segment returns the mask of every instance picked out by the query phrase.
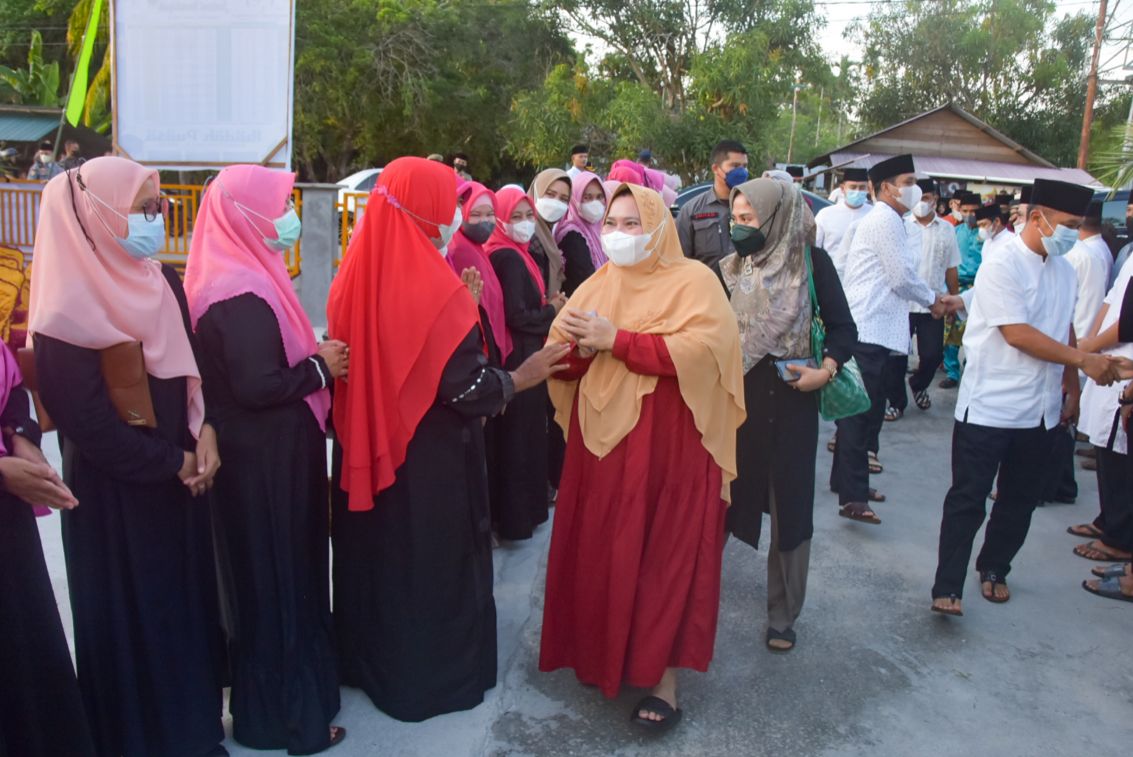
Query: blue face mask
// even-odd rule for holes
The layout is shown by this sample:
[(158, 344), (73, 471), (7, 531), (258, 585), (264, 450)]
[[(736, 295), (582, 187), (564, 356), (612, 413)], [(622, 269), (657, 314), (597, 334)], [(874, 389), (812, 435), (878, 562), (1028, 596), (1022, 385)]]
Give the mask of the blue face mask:
[(163, 216), (159, 215), (151, 221), (147, 219), (145, 213), (131, 213), (128, 217), (128, 235), (124, 238), (117, 238), (118, 242), (129, 255), (136, 259), (149, 259), (156, 255), (162, 248), (165, 238), (165, 228)]
[[(1051, 236), (1042, 236), (1042, 245), (1049, 256), (1060, 257), (1068, 253), (1078, 241), (1078, 231), (1059, 224), (1052, 231)], [(1043, 220), (1049, 230), (1050, 226), (1044, 215)]]
[(290, 208), (284, 215), (273, 221), (277, 235), (277, 239), (265, 239), (266, 245), (278, 251), (283, 251), (292, 248), (300, 239), (302, 224), (294, 208)]
[(848, 190), (845, 194), (845, 202), (848, 207), (857, 209), (862, 206), (865, 202), (867, 198), (867, 192), (864, 190)]
[(724, 177), (726, 185), (730, 189), (746, 182), (749, 178), (749, 173), (746, 167), (740, 166), (727, 172)]

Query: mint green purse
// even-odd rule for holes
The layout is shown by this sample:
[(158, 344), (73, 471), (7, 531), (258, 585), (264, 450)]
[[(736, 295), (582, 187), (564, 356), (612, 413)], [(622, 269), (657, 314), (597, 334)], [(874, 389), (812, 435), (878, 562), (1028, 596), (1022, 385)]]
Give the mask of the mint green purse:
[[(869, 410), (872, 403), (866, 391), (859, 367), (855, 359), (851, 357), (841, 368), (832, 380), (819, 391), (819, 411), (822, 418), (828, 421), (833, 421), (857, 415)], [(811, 347), (816, 361), (821, 365), (824, 353), (825, 337), (825, 329), (814, 284), (810, 245), (805, 250), (810, 298), (812, 306)]]

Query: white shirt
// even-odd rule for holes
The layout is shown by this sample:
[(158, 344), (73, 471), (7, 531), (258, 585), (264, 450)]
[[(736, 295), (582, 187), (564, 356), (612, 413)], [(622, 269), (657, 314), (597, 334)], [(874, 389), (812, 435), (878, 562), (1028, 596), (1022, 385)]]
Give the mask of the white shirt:
[(1105, 241), (1099, 234), (1078, 241), (1065, 256), (1076, 272), (1078, 283), (1078, 298), (1074, 313), (1073, 322), (1076, 335), (1080, 338), (1086, 337), (1102, 305), (1109, 287), (1113, 258)]
[[(1101, 387), (1088, 377), (1081, 396), (1079, 430), (1088, 435), (1091, 443), (1097, 446), (1109, 448), (1109, 440), (1114, 428), (1115, 414), (1119, 408), (1119, 398), (1128, 382), (1117, 382), (1107, 387)], [(1118, 273), (1116, 280), (1103, 302), (1108, 307), (1099, 332), (1105, 331), (1118, 321), (1126, 287), (1133, 276), (1133, 266), (1127, 260)], [(1117, 422), (1112, 451), (1121, 454), (1128, 454), (1127, 436), (1121, 424)], [(1133, 343), (1119, 343), (1105, 350), (1103, 354), (1116, 355), (1133, 359)]]
[(986, 260), (990, 255), (991, 257), (1011, 243), (1015, 236), (1014, 232), (1004, 228), (997, 234), (984, 242), (981, 253), (982, 260)]
[[(948, 294), (946, 275), (947, 269), (959, 267), (961, 258), (953, 226), (935, 214), (930, 224), (924, 225), (910, 214), (905, 219), (908, 247), (916, 263), (917, 274), (938, 294)], [(914, 302), (909, 308), (911, 313), (927, 313), (930, 309)]]
[(852, 223), (868, 215), (872, 207), (867, 203), (856, 209), (848, 207), (843, 201), (822, 209), (815, 215), (816, 231), (816, 246), (825, 250), (831, 258), (839, 275), (843, 272), (845, 253), (849, 247), (842, 245), (846, 232)]
[(973, 288), (973, 296), (963, 340), (967, 362), (961, 381), (955, 414), (957, 420), (990, 427), (1015, 429), (1034, 428), (1043, 425), (1051, 429), (1060, 422), (1063, 366), (1037, 359), (1007, 344), (999, 327), (1005, 325), (1028, 324), (1057, 342), (1067, 345), (1077, 290), (1074, 268), (1063, 258), (1036, 254), (1018, 237), (980, 266)]
[(936, 301), (936, 294), (917, 274), (912, 251), (908, 248), (905, 221), (889, 204), (878, 202), (858, 224), (846, 257), (843, 284), (847, 300), (858, 329), (859, 342), (878, 345), (899, 353), (907, 354), (910, 342), (908, 313), (910, 301), (929, 307)]
[(573, 179), (573, 178), (584, 170), (577, 167), (572, 166), (565, 170), (568, 176)]

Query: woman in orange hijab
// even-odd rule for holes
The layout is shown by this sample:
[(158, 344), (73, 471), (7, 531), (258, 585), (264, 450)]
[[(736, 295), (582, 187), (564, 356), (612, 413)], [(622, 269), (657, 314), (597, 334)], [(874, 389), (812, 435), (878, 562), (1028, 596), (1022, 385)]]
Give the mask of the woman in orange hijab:
[[(186, 298), (176, 271), (153, 260), (166, 239), (158, 172), (120, 157), (101, 157), (54, 177), (44, 188), (34, 253), (35, 265), (30, 307), (30, 329), (41, 401), (60, 433), (64, 478), (81, 505), (62, 514), (63, 541), (74, 621), (77, 676), (99, 755), (196, 757), (222, 753), (220, 640), (209, 506), (198, 498), (208, 488), (219, 465), (215, 434), (205, 419), (200, 374), (194, 352)], [(140, 342), (156, 429), (123, 421), (111, 400), (102, 369), (103, 350), (128, 342)]]
[(477, 307), (470, 293), (440, 253), (460, 225), (454, 173), (441, 163), (409, 157), (392, 161), (382, 173), (329, 296), (328, 313), (330, 335), (351, 345), (350, 380), (336, 380), (333, 416), (337, 439), (333, 459), (332, 516), (334, 607), (342, 682), (364, 690), (379, 709), (398, 720), (415, 721), (477, 706), (496, 681), (496, 634), (490, 530), (482, 419), (501, 413), (516, 393), (541, 383), (568, 349), (549, 346), (510, 372), (488, 365)]
[(725, 515), (731, 481), (736, 478), (736, 432), (745, 417), (740, 344), (737, 323), (714, 273), (682, 255), (673, 219), (656, 191), (624, 184), (615, 191), (603, 222), (602, 243), (609, 261), (576, 290), (552, 328), (549, 342), (574, 344), (569, 367), (548, 384), (559, 424), (567, 431), (567, 451), (548, 563), (540, 669), (573, 668), (580, 681), (597, 686), (612, 699), (623, 685), (653, 689), (632, 711), (631, 719), (649, 729), (668, 729), (680, 719), (676, 696), (676, 668), (706, 670), (713, 653), (719, 598)]

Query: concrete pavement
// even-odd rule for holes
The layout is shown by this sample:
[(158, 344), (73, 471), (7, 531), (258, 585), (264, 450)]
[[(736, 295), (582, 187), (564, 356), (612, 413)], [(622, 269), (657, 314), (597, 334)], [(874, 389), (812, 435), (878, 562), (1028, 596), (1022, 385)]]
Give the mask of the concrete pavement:
[[(957, 755), (1085, 755), (1127, 750), (1133, 731), (1133, 653), (1128, 640), (1133, 606), (1088, 595), (1078, 586), (1093, 564), (1070, 553), (1078, 540), (1064, 532), (1067, 525), (1092, 519), (1098, 506), (1094, 473), (1078, 470), (1079, 504), (1040, 508), (1011, 575), (1012, 601), (1000, 607), (981, 600), (974, 572), (965, 589), (965, 618), (945, 618), (928, 612), (942, 500), (949, 484), (952, 391), (932, 390), (936, 406), (925, 414), (912, 406), (903, 420), (885, 426), (880, 457), (887, 470), (871, 480), (890, 500), (877, 506), (881, 526), (860, 525), (837, 517), (836, 497), (825, 490), (831, 457), (824, 448), (831, 429), (825, 423), (818, 452), (816, 513), (808, 600), (797, 626), (799, 646), (788, 655), (774, 655), (764, 648), (766, 556), (733, 539), (726, 548), (716, 657), (708, 674), (683, 673), (680, 696), (685, 719), (673, 733), (657, 738), (642, 734), (628, 722), (628, 713), (642, 692), (626, 691), (614, 702), (577, 683), (568, 670), (546, 675), (537, 671), (545, 556), (551, 527), (543, 526), (533, 540), (496, 551), (496, 598), (499, 612), (500, 682), (480, 708), (415, 724), (398, 723), (376, 711), (361, 692), (343, 688), (343, 709), (336, 721), (350, 730), (346, 742), (329, 753), (336, 755), (691, 755)], [(45, 547), (67, 633), (71, 633), (57, 517), (39, 519)], [(228, 741), (232, 755), (262, 755)], [(44, 448), (59, 462), (54, 438), (48, 435)]]

